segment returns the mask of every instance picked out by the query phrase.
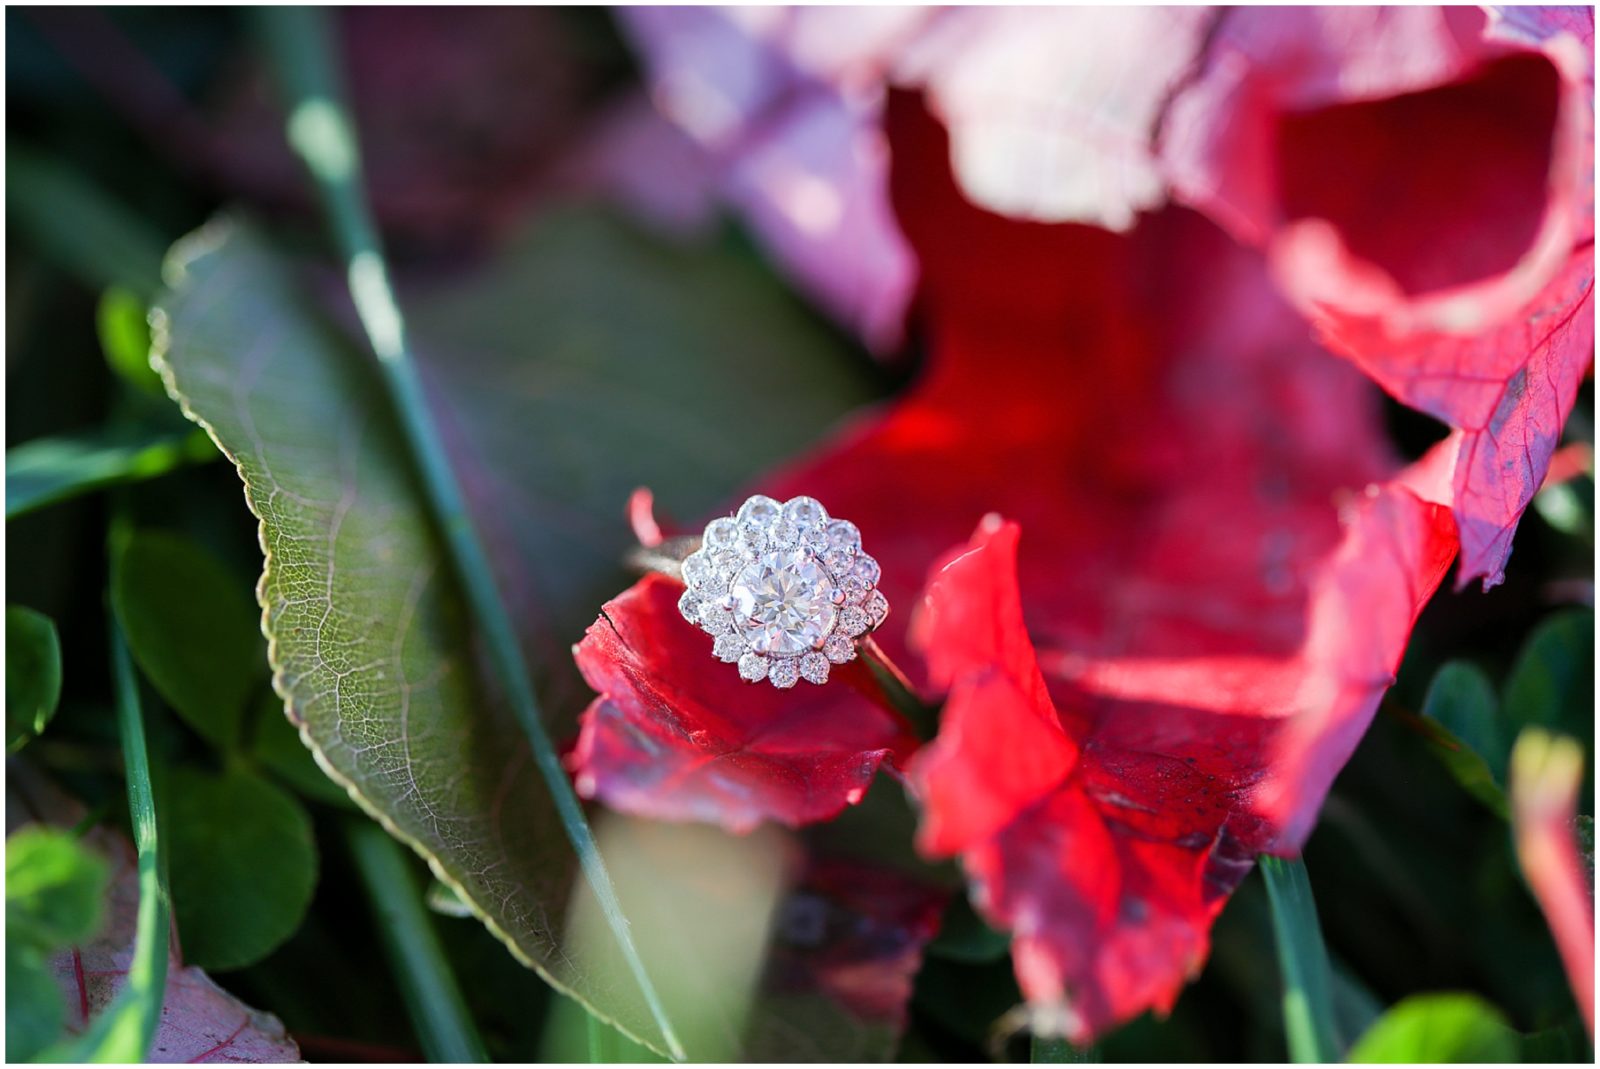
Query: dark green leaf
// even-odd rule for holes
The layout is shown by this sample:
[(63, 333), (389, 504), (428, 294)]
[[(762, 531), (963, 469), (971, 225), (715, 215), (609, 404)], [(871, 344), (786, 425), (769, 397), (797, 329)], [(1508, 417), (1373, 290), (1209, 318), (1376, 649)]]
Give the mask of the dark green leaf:
[(184, 720), (213, 745), (226, 749), (238, 746), (245, 702), (267, 667), (258, 612), (247, 581), (235, 575), (201, 547), (179, 536), (157, 531), (139, 531), (126, 542), (113, 564), (112, 603), (139, 667)]
[(1331, 971), (1304, 862), (1263, 855), (1259, 860), (1267, 888), (1282, 975), (1284, 1023), (1291, 1059), (1299, 1063), (1338, 1061), (1339, 1047), (1333, 1010)]
[[(1454, 734), (1439, 720), (1432, 716), (1421, 716), (1391, 705), (1384, 708), (1425, 740), (1431, 753), (1444, 767), (1459, 786), (1502, 819), (1509, 819), (1509, 810), (1501, 778), (1496, 776), (1482, 754)], [(1447, 705), (1458, 696), (1447, 693), (1457, 682), (1448, 682), (1442, 690), (1437, 678), (1428, 693), (1426, 708), (1434, 712)], [(1503, 770), (1505, 758), (1503, 754), (1501, 760)]]
[[(262, 589), (280, 679), (326, 766), (418, 850), (435, 861), (521, 957), (631, 1034), (660, 1041), (637, 987), (566, 947), (561, 920), (573, 891), (574, 856), (515, 719), (482, 676), (461, 595), (412, 473), (411, 462), (363, 353), (307, 301), (288, 264), (246, 231), (219, 224), (181, 247), (172, 267), (179, 286), (154, 316), (156, 349), (172, 391), (238, 463), (269, 554)], [(618, 562), (630, 539), (622, 514), (631, 489), (649, 483), (672, 514), (696, 515), (786, 452), (800, 448), (865, 392), (838, 348), (747, 260), (734, 255), (661, 249), (600, 214), (549, 216), (534, 235), (482, 274), (410, 302), (414, 338), (463, 482), (526, 643), (570, 713), (587, 699), (570, 681), (569, 647), (604, 598), (627, 582)], [(780, 416), (752, 412), (749, 397), (783, 396)]]
[(239, 772), (217, 776), (188, 770), (174, 770), (165, 793), (163, 830), (170, 857), (170, 878), (175, 915), (186, 961), (211, 971), (238, 968), (258, 961), (294, 933), (308, 908), (316, 881), (317, 861), (308, 815), (292, 797), (258, 777)]
[(217, 458), (216, 450), (202, 432), (140, 425), (98, 428), (75, 435), (37, 439), (9, 449), (6, 454), (6, 514), (8, 519), (105, 487), (157, 477), (189, 464)]
[(41, 952), (24, 941), (14, 941), (8, 936), (5, 949), (6, 979), (6, 1006), (5, 1039), (6, 1061), (12, 1064), (32, 1059), (61, 1035), (65, 1019), (65, 1006), (63, 998)]
[(1508, 737), (1516, 735), (1523, 727), (1539, 726), (1585, 738), (1593, 732), (1594, 694), (1594, 613), (1587, 608), (1567, 610), (1551, 615), (1539, 625), (1520, 652), (1505, 685), (1502, 705)]
[(145, 302), (121, 286), (113, 286), (104, 292), (97, 308), (96, 325), (102, 349), (108, 364), (122, 380), (142, 391), (160, 395), (162, 391), (161, 381), (149, 362), (150, 340)]
[(1482, 670), (1470, 662), (1452, 661), (1443, 665), (1433, 677), (1423, 702), (1422, 714), (1432, 718), (1457, 739), (1486, 762), (1496, 782), (1504, 783), (1509, 744), (1502, 734), (1497, 721), (1497, 697), (1492, 682)]
[(1078, 1047), (1061, 1038), (1033, 1036), (1031, 1040), (1030, 1061), (1034, 1063), (1085, 1064), (1096, 1063), (1100, 1060), (1094, 1047)]
[(1504, 1063), (1518, 1059), (1519, 1038), (1496, 1008), (1474, 995), (1449, 993), (1412, 996), (1392, 1007), (1360, 1038), (1348, 1054), (1350, 1063)]
[(59, 699), (62, 680), (61, 652), (55, 625), (47, 616), (22, 606), (12, 605), (6, 609), (6, 738), (8, 752), (14, 752), (32, 738), (40, 734), (54, 715)]

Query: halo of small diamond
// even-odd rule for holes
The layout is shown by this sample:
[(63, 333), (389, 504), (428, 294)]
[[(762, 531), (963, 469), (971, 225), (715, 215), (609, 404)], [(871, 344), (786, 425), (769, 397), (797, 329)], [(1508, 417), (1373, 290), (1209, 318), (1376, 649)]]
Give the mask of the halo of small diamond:
[(881, 624), (888, 614), (888, 602), (878, 587), (882, 571), (874, 559), (861, 552), (860, 530), (847, 520), (832, 518), (816, 499), (800, 496), (781, 503), (762, 494), (747, 499), (733, 515), (716, 518), (705, 527), (701, 548), (684, 560), (683, 575), (687, 588), (678, 605), (685, 618), (714, 638), (713, 655), (724, 663), (735, 664), (742, 679), (788, 689), (801, 680), (819, 685), (827, 681), (831, 667), (855, 659), (857, 640)]

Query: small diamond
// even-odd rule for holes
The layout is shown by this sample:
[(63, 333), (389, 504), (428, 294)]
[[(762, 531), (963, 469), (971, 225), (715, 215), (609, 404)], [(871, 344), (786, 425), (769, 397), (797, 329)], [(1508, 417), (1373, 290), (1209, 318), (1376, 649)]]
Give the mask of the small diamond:
[(811, 526), (803, 529), (801, 533), (801, 544), (820, 555), (827, 549), (827, 534), (826, 529), (820, 526)]
[(771, 664), (769, 672), (769, 679), (772, 685), (780, 689), (786, 689), (794, 686), (799, 679), (799, 669), (794, 658), (778, 658)]
[(737, 539), (738, 533), (738, 526), (732, 518), (724, 517), (713, 521), (706, 527), (703, 539), (706, 546), (713, 548), (724, 548), (731, 547)]
[(722, 573), (715, 573), (707, 578), (694, 584), (692, 589), (701, 597), (710, 600), (718, 599), (727, 592), (728, 582)]
[(738, 664), (739, 675), (748, 682), (759, 682), (767, 677), (770, 662), (766, 658), (752, 652), (743, 654), (739, 659)]
[(835, 664), (843, 664), (853, 659), (856, 655), (854, 644), (847, 635), (836, 633), (828, 637), (824, 645), (823, 651), (828, 660)]
[(889, 606), (887, 598), (881, 591), (874, 591), (865, 607), (874, 629), (882, 625), (889, 613)]
[(838, 619), (838, 627), (841, 632), (851, 637), (859, 636), (868, 630), (870, 626), (870, 619), (865, 610), (853, 605), (847, 607), (840, 611)]
[(771, 545), (778, 548), (793, 548), (799, 540), (799, 530), (793, 523), (787, 520), (780, 520), (771, 527), (770, 538)]
[(852, 573), (863, 580), (868, 586), (875, 586), (881, 578), (881, 568), (875, 559), (866, 555), (859, 555), (856, 560)]
[(802, 496), (792, 499), (783, 506), (784, 516), (796, 525), (804, 526), (827, 523), (827, 515), (821, 504), (813, 498)]
[(752, 524), (765, 527), (780, 515), (780, 505), (771, 498), (763, 495), (756, 495), (747, 500), (739, 510), (738, 519), (741, 525)]
[(744, 558), (749, 559), (765, 551), (769, 541), (766, 528), (754, 523), (747, 523), (741, 527), (739, 532), (737, 546)]
[(744, 558), (738, 551), (730, 549), (718, 550), (713, 559), (716, 571), (720, 574), (727, 576), (738, 570), (744, 562)]
[(852, 574), (844, 579), (840, 585), (844, 592), (846, 602), (852, 604), (859, 604), (864, 601), (870, 589), (865, 581), (859, 576)]
[(841, 577), (849, 573), (853, 565), (853, 555), (847, 550), (835, 548), (828, 551), (823, 558), (823, 562), (828, 571), (834, 575)]
[(729, 612), (715, 601), (706, 601), (701, 604), (699, 612), (699, 624), (703, 630), (712, 635), (720, 635), (733, 629), (733, 623)]
[(713, 561), (705, 552), (695, 552), (686, 557), (682, 564), (682, 575), (687, 584), (692, 585), (709, 576), (713, 570)]
[(799, 666), (800, 675), (809, 682), (820, 685), (825, 683), (828, 678), (830, 666), (828, 659), (821, 653), (813, 652), (807, 654), (800, 659)]
[(679, 600), (678, 605), (680, 613), (691, 623), (699, 623), (700, 600), (691, 592), (686, 590)]
[(827, 525), (826, 532), (829, 547), (833, 549), (841, 549), (852, 552), (859, 548), (861, 540), (859, 531), (854, 524), (847, 520), (835, 520)]
[(716, 637), (713, 648), (713, 653), (720, 660), (726, 663), (734, 663), (740, 660), (747, 650), (742, 641), (736, 634), (726, 633)]

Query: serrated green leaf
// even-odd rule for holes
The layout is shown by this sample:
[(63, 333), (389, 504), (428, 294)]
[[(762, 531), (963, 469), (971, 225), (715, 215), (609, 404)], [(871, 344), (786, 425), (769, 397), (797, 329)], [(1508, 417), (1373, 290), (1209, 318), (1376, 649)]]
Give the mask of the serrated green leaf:
[(163, 800), (163, 830), (168, 851), (173, 906), (186, 961), (212, 972), (243, 967), (261, 959), (294, 933), (309, 905), (316, 882), (317, 860), (309, 818), (298, 802), (278, 788), (254, 775), (236, 772), (216, 776), (183, 768), (171, 774)]
[(158, 477), (187, 465), (217, 458), (218, 453), (202, 433), (163, 426), (132, 425), (91, 429), (78, 434), (37, 439), (6, 450), (6, 515), (8, 519), (106, 487)]
[(62, 670), (60, 644), (54, 623), (46, 616), (23, 606), (11, 605), (6, 610), (6, 740), (8, 752), (14, 752), (42, 732), (57, 710), (62, 682)]
[[(626, 976), (569, 950), (560, 923), (573, 893), (574, 857), (515, 720), (482, 674), (458, 587), (365, 354), (310, 304), (288, 264), (245, 229), (219, 224), (183, 245), (172, 265), (178, 289), (159, 304), (155, 342), (172, 391), (237, 461), (269, 555), (262, 585), (279, 678), (326, 764), (404, 839), (438, 864), (524, 960), (631, 1034), (660, 1043), (653, 1020)], [(414, 341), (468, 496), (528, 649), (570, 714), (587, 699), (570, 681), (568, 648), (604, 598), (628, 582), (618, 563), (630, 539), (622, 516), (631, 489), (652, 484), (666, 512), (695, 516), (785, 453), (799, 449), (866, 392), (840, 349), (745, 258), (662, 248), (600, 213), (549, 216), (534, 234), (481, 274), (409, 301)], [(756, 412), (752, 396), (782, 396), (781, 411)]]
[(1502, 704), (1509, 737), (1513, 737), (1524, 727), (1539, 726), (1584, 738), (1592, 734), (1594, 705), (1594, 614), (1590, 608), (1563, 610), (1543, 620), (1524, 645), (1506, 681)]
[(1498, 1063), (1516, 1061), (1519, 1051), (1519, 1038), (1496, 1008), (1475, 995), (1449, 993), (1411, 996), (1388, 1010), (1354, 1045), (1347, 1059), (1353, 1063)]
[(103, 293), (97, 307), (96, 325), (102, 351), (110, 368), (125, 382), (143, 392), (159, 395), (164, 391), (159, 377), (149, 363), (150, 336), (147, 321), (147, 307), (144, 301), (122, 286), (112, 286)]
[(226, 750), (238, 746), (246, 701), (266, 670), (265, 648), (259, 629), (259, 613), (250, 595), (248, 582), (233, 574), (202, 547), (183, 537), (157, 531), (137, 531), (127, 540), (113, 562), (112, 602), (136, 662), (162, 695), (195, 731), (215, 746)]
[(302, 741), (298, 732), (285, 716), (283, 700), (270, 690), (265, 690), (256, 705), (250, 755), (264, 768), (281, 781), (300, 793), (319, 802), (347, 809), (356, 808), (347, 792), (318, 766), (311, 752)]

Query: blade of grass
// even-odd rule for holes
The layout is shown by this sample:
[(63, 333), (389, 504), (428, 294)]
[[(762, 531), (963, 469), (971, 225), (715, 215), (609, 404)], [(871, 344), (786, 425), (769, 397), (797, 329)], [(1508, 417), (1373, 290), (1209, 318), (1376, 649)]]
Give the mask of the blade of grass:
[(42, 256), (97, 291), (111, 285), (120, 285), (148, 300), (160, 287), (160, 267), (167, 241), (144, 221), (80, 175), (76, 170), (20, 145), (7, 144), (6, 171), (8, 220), (28, 235)]
[(1333, 1011), (1331, 971), (1304, 862), (1299, 859), (1285, 859), (1263, 855), (1259, 860), (1268, 891), (1273, 925), (1282, 975), (1284, 1024), (1291, 1058), (1296, 1063), (1323, 1063), (1341, 1060)]
[(348, 844), (375, 910), (380, 935), (388, 952), (415, 1030), (429, 1061), (446, 1063), (487, 1062), (488, 1057), (423, 903), (419, 886), (398, 843), (370, 821), (350, 817), (345, 828)]
[(499, 589), (428, 410), (361, 181), (361, 167), (353, 127), (337, 75), (326, 12), (319, 9), (280, 7), (260, 11), (263, 35), (289, 102), (288, 139), (315, 179), (346, 267), (350, 293), (421, 477), (424, 490), (497, 673), (525, 734), (586, 878), (603, 911), (671, 1056), (686, 1057), (634, 944), (623, 911), (581, 807), (544, 724), (529, 671)]
[(166, 983), (170, 926), (170, 903), (164, 858), (160, 850), (143, 715), (131, 657), (108, 604), (107, 611), (118, 723), (125, 762), (129, 807), (136, 850), (139, 892), (134, 954), (123, 989), (82, 1035), (62, 1049), (45, 1054), (48, 1061), (128, 1063), (146, 1060), (161, 1019)]

